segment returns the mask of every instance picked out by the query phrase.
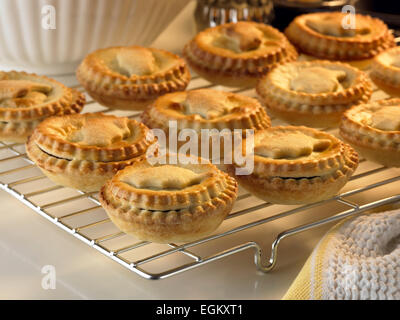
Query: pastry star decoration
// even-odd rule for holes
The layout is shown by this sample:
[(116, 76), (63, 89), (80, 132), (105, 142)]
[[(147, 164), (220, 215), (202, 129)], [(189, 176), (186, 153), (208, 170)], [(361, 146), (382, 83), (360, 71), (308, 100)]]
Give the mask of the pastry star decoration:
[(155, 58), (152, 52), (143, 48), (123, 48), (125, 49), (120, 49), (115, 58), (115, 62), (117, 66), (117, 72), (125, 75), (129, 77), (133, 75), (141, 76), (145, 75), (149, 75), (155, 72), (157, 67), (156, 63)]
[(306, 25), (312, 29), (322, 34), (330, 36), (339, 37), (353, 37), (357, 35), (361, 35), (369, 33), (370, 31), (369, 27), (357, 28), (353, 29), (353, 28), (346, 29), (342, 27), (342, 20), (347, 16), (343, 15), (335, 15), (330, 17), (326, 17), (324, 20), (318, 19), (310, 19), (306, 21)]
[(47, 98), (47, 95), (53, 88), (49, 85), (37, 82), (26, 80), (0, 80), (0, 104), (5, 107), (27, 107), (44, 102)]
[(143, 189), (149, 189), (162, 190), (169, 189), (180, 190), (198, 183), (204, 178), (204, 174), (195, 173), (191, 170), (171, 165), (166, 165), (162, 166), (159, 166), (141, 169), (130, 175), (124, 177), (120, 180), (136, 188)]
[(122, 141), (125, 137), (130, 135), (130, 129), (128, 128), (126, 119), (109, 120), (99, 119), (88, 119), (87, 121), (78, 124), (65, 127), (63, 130), (67, 140), (82, 145), (105, 147), (117, 144)]
[(226, 30), (226, 35), (228, 36), (228, 40), (230, 40), (230, 46), (233, 51), (238, 52), (243, 52), (257, 49), (261, 45), (262, 41), (264, 35), (263, 32), (258, 29), (254, 26), (243, 22), (239, 22), (229, 27)]
[(292, 90), (299, 92), (303, 92), (313, 94), (332, 92), (342, 89), (340, 82), (346, 78), (346, 72), (339, 70), (334, 70), (321, 67), (311, 67), (302, 69), (296, 77), (292, 79), (290, 85)]
[(383, 107), (376, 112), (372, 114), (371, 118), (373, 127), (385, 131), (400, 131), (400, 106), (387, 106)]
[(299, 132), (295, 133), (288, 133), (268, 135), (260, 137), (259, 141), (255, 141), (254, 153), (258, 155), (274, 159), (293, 159), (311, 155), (314, 152), (320, 152), (326, 150), (332, 143), (326, 139), (316, 139), (302, 133)]
[(213, 91), (211, 96), (210, 92), (199, 90), (188, 91), (185, 101), (183, 103), (184, 111), (186, 115), (193, 115), (195, 119), (200, 117), (204, 119), (211, 120), (219, 117), (224, 115), (229, 112), (233, 109), (239, 106), (234, 97), (222, 92)]

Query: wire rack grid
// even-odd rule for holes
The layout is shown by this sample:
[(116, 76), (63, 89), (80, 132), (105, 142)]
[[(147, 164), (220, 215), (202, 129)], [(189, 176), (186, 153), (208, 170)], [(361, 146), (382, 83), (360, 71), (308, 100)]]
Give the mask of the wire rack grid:
[[(256, 267), (264, 273), (273, 269), (277, 263), (278, 249), (282, 240), (305, 231), (383, 206), (393, 204), (400, 201), (400, 195), (397, 191), (400, 186), (400, 169), (386, 168), (361, 159), (359, 167), (342, 193), (330, 199), (316, 203), (299, 206), (279, 206), (264, 202), (254, 197), (246, 191), (239, 189), (239, 195), (232, 212), (228, 215), (220, 228), (212, 235), (193, 242), (180, 244), (157, 245), (146, 241), (141, 241), (123, 233), (114, 226), (99, 203), (96, 193), (86, 193), (53, 184), (26, 156), (24, 145), (0, 142), (0, 187), (48, 220), (73, 236), (130, 270), (147, 279), (162, 279), (247, 250), (253, 250)], [(263, 245), (251, 238), (258, 226), (265, 229), (268, 224), (290, 216), (298, 216), (298, 224), (284, 229), (273, 238), (269, 257), (264, 257)], [(83, 112), (103, 112), (137, 119), (141, 113), (114, 110), (103, 107), (87, 97), (88, 101)], [(235, 92), (255, 97), (254, 90), (245, 89), (235, 90), (213, 85), (198, 77), (194, 76), (188, 89), (213, 88)], [(302, 217), (306, 212), (325, 211), (327, 206), (335, 208), (335, 214), (302, 224)], [(78, 89), (83, 90), (72, 76), (65, 76), (58, 79)], [(373, 100), (391, 98), (374, 87)], [(234, 238), (243, 233), (247, 235), (246, 241), (238, 240)], [(284, 124), (277, 119), (272, 119), (273, 125)], [(324, 129), (333, 134), (337, 134), (337, 130)]]

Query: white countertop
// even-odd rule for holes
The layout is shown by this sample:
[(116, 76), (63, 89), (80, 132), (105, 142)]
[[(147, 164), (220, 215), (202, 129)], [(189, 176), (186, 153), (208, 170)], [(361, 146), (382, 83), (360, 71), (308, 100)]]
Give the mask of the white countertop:
[[(5, 192), (0, 190), (0, 299), (197, 299), (280, 299), (296, 276), (310, 253), (328, 226), (297, 235), (282, 242), (277, 265), (273, 272), (266, 274), (258, 272), (253, 261), (253, 250), (248, 250), (163, 280), (153, 281), (144, 279), (116, 263), (60, 229)], [(326, 207), (313, 210), (252, 229), (224, 240), (230, 246), (253, 240), (258, 242), (265, 250), (268, 259), (272, 240), (282, 231), (349, 208), (336, 203)], [(190, 4), (152, 46), (177, 51), (194, 33), (194, 23), (192, 17), (193, 4)], [(396, 188), (391, 184), (373, 191), (364, 193), (352, 198), (362, 203), (396, 194), (397, 182)], [(345, 191), (376, 181), (381, 178), (399, 175), (399, 170), (387, 170), (387, 171), (350, 182), (344, 189)], [(41, 272), (44, 265), (53, 265), (56, 271), (56, 289), (44, 290), (41, 285), (44, 276)], [(268, 216), (267, 210), (261, 210), (249, 215), (233, 219), (222, 226), (222, 230)], [(374, 165), (364, 163), (360, 168), (359, 172), (371, 169)]]

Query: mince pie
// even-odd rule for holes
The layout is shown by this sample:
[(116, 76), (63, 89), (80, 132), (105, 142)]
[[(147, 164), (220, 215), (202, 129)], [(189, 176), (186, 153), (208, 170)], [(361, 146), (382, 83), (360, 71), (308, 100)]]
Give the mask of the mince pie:
[(85, 101), (84, 95), (76, 90), (68, 88), (58, 81), (42, 76), (15, 71), (5, 72), (0, 72), (0, 141), (9, 141), (13, 142), (24, 143), (37, 125), (44, 119), (50, 116), (79, 113), (83, 108)]
[(51, 117), (39, 124), (28, 140), (26, 147), (28, 155), (48, 177), (56, 183), (64, 186), (90, 192), (99, 190), (103, 184), (119, 170), (145, 157), (148, 149), (155, 141), (149, 129), (144, 125), (136, 121), (123, 117), (119, 117), (97, 113), (78, 115), (71, 115), (60, 117)]
[(347, 144), (327, 133), (306, 127), (285, 126), (280, 126), (262, 130), (256, 131), (254, 137), (254, 151), (246, 156), (247, 161), (254, 161), (254, 170), (248, 174), (238, 174), (237, 172), (244, 164), (235, 163), (229, 167), (229, 171), (237, 180), (239, 184), (256, 196), (271, 203), (288, 204), (299, 204), (315, 202), (327, 199), (335, 195), (346, 183), (358, 165), (358, 157), (356, 152)]
[(183, 163), (172, 164), (169, 160), (164, 164), (150, 164), (146, 159), (125, 168), (117, 173), (114, 177), (103, 186), (100, 193), (100, 202), (115, 225), (124, 232), (132, 235), (142, 240), (162, 243), (187, 242), (206, 236), (216, 229), (230, 211), (237, 196), (237, 184), (234, 178), (219, 170), (213, 165), (209, 163)]
[(94, 100), (108, 107), (116, 109), (141, 110), (158, 97), (167, 93), (184, 90), (190, 81), (190, 73), (184, 61), (176, 55), (166, 51), (152, 48), (146, 48), (135, 46), (129, 47), (113, 47), (104, 49), (100, 49), (89, 54), (83, 61), (78, 68), (76, 74), (79, 81)]
[[(301, 15), (295, 18), (290, 24), (285, 31), (286, 36), (297, 48), (300, 52), (319, 58), (333, 60), (339, 60), (346, 61), (370, 59), (379, 53), (395, 45), (394, 37), (384, 22), (379, 19), (364, 15), (356, 14), (353, 16), (339, 12), (319, 12)], [(350, 23), (355, 23), (354, 28)]]
[(388, 50), (382, 53), (375, 57), (372, 63), (370, 75), (375, 84), (381, 89), (386, 92), (393, 96), (400, 96), (400, 47), (396, 47)]
[(344, 114), (340, 128), (340, 134), (343, 139), (350, 144), (363, 156), (367, 159), (384, 165), (390, 167), (400, 167), (400, 99), (390, 99), (371, 102), (370, 104), (365, 104), (353, 107)]
[(252, 22), (240, 22), (236, 23), (230, 23), (207, 29), (197, 34), (195, 38), (186, 45), (183, 52), (185, 58), (190, 66), (197, 74), (213, 83), (229, 86), (240, 87), (254, 87), (257, 79), (279, 64), (297, 59), (297, 52), (284, 35), (274, 28), (264, 24)]
[(372, 94), (372, 86), (366, 74), (359, 70), (343, 63), (326, 61), (313, 61), (309, 62), (294, 62), (279, 66), (273, 70), (260, 80), (257, 86), (257, 92), (270, 113), (282, 119), (291, 124), (308, 126), (321, 128), (338, 126), (342, 113), (353, 105), (367, 102)]
[[(195, 90), (173, 93), (165, 95), (157, 99), (147, 110), (142, 113), (142, 122), (152, 129), (162, 129), (166, 134), (169, 139), (172, 123), (176, 128), (178, 140), (177, 147), (181, 147), (187, 143), (196, 143), (198, 147), (187, 148), (195, 155), (200, 155), (201, 150), (203, 158), (214, 160), (222, 158), (227, 159), (231, 156), (231, 149), (225, 148), (226, 143), (229, 143), (229, 139), (234, 142), (233, 134), (235, 129), (251, 129), (256, 130), (268, 128), (271, 125), (270, 120), (264, 109), (257, 100), (246, 96), (233, 93), (208, 89)], [(191, 135), (189, 131), (195, 133), (196, 137), (195, 141), (187, 139)], [(240, 131), (240, 137), (247, 135), (246, 131)], [(209, 129), (209, 135), (205, 136), (205, 129)], [(204, 154), (204, 149), (208, 149), (208, 156)], [(216, 157), (212, 157), (215, 152), (217, 152)], [(178, 152), (178, 150), (173, 150), (173, 152)]]

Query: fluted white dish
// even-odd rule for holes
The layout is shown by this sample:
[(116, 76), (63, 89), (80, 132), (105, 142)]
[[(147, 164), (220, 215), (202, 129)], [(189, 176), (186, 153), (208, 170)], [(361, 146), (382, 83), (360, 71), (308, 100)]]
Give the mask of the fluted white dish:
[[(0, 0), (0, 68), (4, 70), (14, 69), (51, 74), (57, 74), (72, 73), (84, 56), (95, 49), (118, 45), (136, 45), (149, 46), (185, 6), (189, 0), (25, 0)], [(55, 29), (49, 29), (43, 28), (43, 24), (48, 27), (52, 25), (50, 20), (51, 10), (45, 10), (49, 4), (55, 8)]]

